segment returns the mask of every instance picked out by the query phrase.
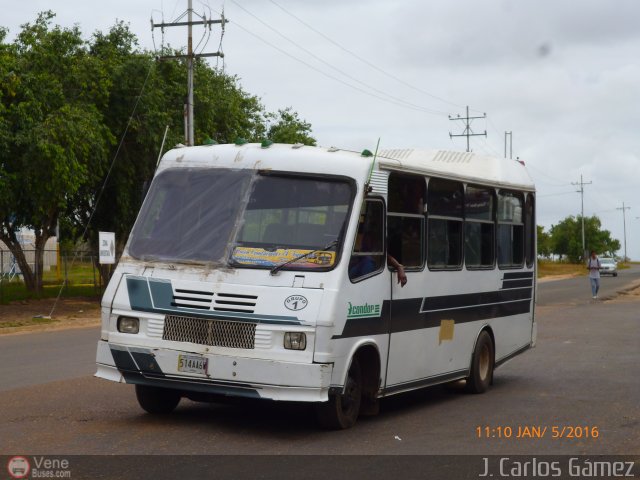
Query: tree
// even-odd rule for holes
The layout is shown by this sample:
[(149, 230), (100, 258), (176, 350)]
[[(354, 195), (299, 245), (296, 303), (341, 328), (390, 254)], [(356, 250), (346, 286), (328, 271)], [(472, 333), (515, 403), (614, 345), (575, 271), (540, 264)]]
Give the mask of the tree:
[(551, 242), (551, 238), (549, 233), (545, 232), (543, 226), (539, 225), (537, 227), (537, 250), (538, 254), (546, 258), (550, 257), (552, 253)]
[[(586, 260), (583, 255), (582, 248), (582, 216), (569, 216), (556, 225), (552, 226), (550, 231), (552, 252), (559, 255), (565, 256), (572, 262), (577, 263)], [(586, 249), (613, 256), (616, 251), (620, 249), (620, 241), (611, 238), (611, 233), (607, 230), (601, 230), (601, 220), (596, 216), (584, 218), (585, 230), (585, 239)]]
[[(186, 69), (184, 62), (157, 61), (153, 53), (138, 49), (136, 37), (123, 22), (116, 23), (107, 33), (96, 32), (90, 41), (82, 40), (79, 28), (52, 27), (53, 12), (39, 14), (33, 25), (25, 24), (13, 44), (4, 44), (6, 30), (0, 30), (0, 237), (16, 257), (29, 290), (40, 290), (42, 283), (42, 259), (46, 240), (52, 235), (59, 218), (64, 239), (97, 243), (98, 231), (114, 231), (118, 240), (117, 250), (122, 250), (155, 170), (165, 128), (169, 126), (166, 145), (171, 146), (183, 141), (183, 108), (186, 95)], [(310, 136), (311, 126), (289, 108), (276, 114), (266, 112), (259, 98), (244, 91), (235, 77), (213, 69), (200, 58), (195, 65), (195, 97), (196, 145), (211, 137), (220, 142), (232, 142), (238, 137), (260, 142), (269, 128), (279, 135), (278, 141), (316, 143)], [(36, 237), (36, 260), (34, 270), (28, 263), (18, 240), (18, 233), (22, 227), (33, 229)], [(278, 122), (268, 127), (274, 117)]]
[[(76, 235), (88, 224), (87, 238), (92, 245), (97, 244), (98, 231), (112, 231), (116, 233), (117, 251), (122, 251), (147, 189), (153, 177), (165, 128), (169, 127), (165, 145), (173, 146), (184, 141), (183, 110), (186, 86), (186, 67), (183, 62), (169, 61), (157, 61), (151, 53), (139, 50), (135, 36), (123, 22), (113, 26), (107, 34), (95, 32), (90, 51), (109, 70), (111, 77), (108, 102), (103, 111), (105, 121), (112, 133), (123, 142), (111, 149), (110, 156), (115, 160), (106, 183), (101, 179), (97, 184), (87, 184), (68, 213), (67, 234)], [(258, 98), (243, 91), (235, 77), (216, 72), (202, 61), (197, 61), (195, 68), (195, 85), (196, 145), (213, 136), (219, 142), (231, 142), (240, 137), (257, 140), (265, 135), (265, 110)], [(109, 267), (100, 266), (101, 274), (106, 281), (110, 272)], [(96, 207), (90, 223), (88, 218)]]
[[(77, 26), (71, 29), (51, 28), (52, 12), (46, 12), (39, 15), (34, 24), (25, 24), (13, 45), (2, 45), (3, 59), (2, 65), (3, 83), (0, 112), (0, 123), (3, 133), (0, 138), (4, 145), (0, 152), (2, 191), (0, 198), (0, 238), (12, 252), (22, 272), (27, 289), (38, 292), (42, 285), (44, 247), (48, 238), (54, 235), (58, 217), (84, 184), (102, 176), (113, 135), (103, 123), (101, 110), (107, 99), (107, 73), (89, 56)], [(22, 227), (33, 229), (35, 236), (35, 258), (33, 267), (28, 262), (19, 240), (19, 232)]]
[(316, 146), (316, 140), (310, 136), (311, 130), (311, 125), (307, 122), (299, 118), (298, 113), (289, 108), (279, 110), (277, 114), (271, 114), (270, 119), (276, 122), (271, 124), (268, 130), (267, 137), (274, 142), (283, 143), (301, 143), (305, 145)]

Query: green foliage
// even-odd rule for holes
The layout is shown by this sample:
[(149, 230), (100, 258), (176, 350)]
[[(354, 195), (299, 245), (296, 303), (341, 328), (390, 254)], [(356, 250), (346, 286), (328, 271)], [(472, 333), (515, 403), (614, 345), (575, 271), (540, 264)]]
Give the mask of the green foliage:
[(541, 255), (542, 257), (549, 258), (552, 253), (552, 249), (551, 238), (549, 233), (545, 232), (543, 226), (537, 225), (537, 249), (538, 255)]
[(316, 146), (316, 140), (310, 136), (311, 130), (311, 125), (307, 122), (299, 118), (298, 114), (289, 107), (283, 110), (279, 110), (277, 114), (271, 114), (269, 118), (275, 122), (269, 126), (267, 137), (273, 141), (279, 143), (301, 143), (305, 145)]
[[(108, 77), (104, 69), (89, 55), (77, 27), (71, 29), (51, 28), (52, 12), (46, 12), (39, 15), (35, 23), (25, 25), (12, 46), (3, 45), (3, 54), (9, 66), (3, 62), (3, 73), (8, 85), (2, 89), (1, 107), (2, 141), (4, 145), (0, 152), (3, 193), (0, 197), (0, 237), (16, 256), (28, 287), (36, 290), (41, 287), (42, 250), (47, 239), (53, 235), (60, 212), (65, 209), (82, 186), (101, 177), (114, 137), (104, 124), (101, 110), (105, 107), (108, 96)], [(37, 249), (35, 275), (25, 260), (16, 235), (21, 226), (34, 229)]]
[[(52, 25), (54, 14), (50, 11), (39, 14), (34, 24), (25, 24), (12, 44), (5, 43), (6, 29), (0, 29), (0, 237), (16, 256), (28, 287), (37, 291), (42, 285), (42, 267), (33, 272), (24, 257), (16, 234), (24, 227), (34, 229), (36, 237), (36, 261), (41, 262), (44, 243), (52, 235), (59, 219), (63, 238), (97, 243), (97, 231), (115, 231), (119, 250), (124, 246), (147, 187), (153, 176), (165, 128), (169, 127), (166, 145), (171, 146), (184, 141), (183, 111), (187, 85), (186, 65), (179, 61), (157, 61), (153, 54), (139, 49), (136, 37), (125, 23), (119, 21), (106, 33), (96, 32), (90, 40), (83, 40), (78, 26), (67, 28)], [(237, 136), (260, 142), (266, 135), (274, 135), (273, 141), (314, 144), (310, 125), (289, 108), (275, 114), (266, 112), (259, 98), (243, 91), (237, 78), (211, 68), (202, 59), (195, 62), (194, 88), (196, 145), (211, 137), (220, 143), (233, 142)], [(88, 224), (87, 236), (80, 239)], [(89, 224), (91, 213), (97, 204), (95, 212)]]
[[(576, 263), (585, 260), (582, 250), (582, 217), (569, 216), (556, 225), (552, 226), (550, 230), (551, 250), (554, 254), (565, 256), (572, 262)], [(611, 233), (607, 230), (602, 230), (600, 219), (596, 216), (584, 217), (585, 233), (585, 246), (587, 251), (595, 250), (599, 254), (604, 254), (613, 256), (616, 251), (620, 249), (620, 241), (611, 238)]]

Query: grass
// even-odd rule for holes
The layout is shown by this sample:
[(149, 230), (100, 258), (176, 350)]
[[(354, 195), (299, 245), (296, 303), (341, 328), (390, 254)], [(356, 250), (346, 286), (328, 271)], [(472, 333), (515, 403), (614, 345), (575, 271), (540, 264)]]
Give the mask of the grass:
[(565, 263), (549, 261), (538, 261), (538, 277), (542, 278), (546, 276), (565, 275), (587, 275), (587, 270), (584, 264), (580, 264)]
[(97, 269), (94, 277), (94, 269), (92, 264), (87, 262), (76, 262), (72, 267), (69, 262), (66, 272), (62, 267), (59, 275), (55, 268), (49, 271), (43, 272), (43, 287), (42, 292), (36, 293), (28, 291), (22, 281), (17, 279), (9, 281), (5, 278), (0, 281), (0, 304), (6, 304), (16, 301), (22, 301), (31, 299), (54, 298), (58, 296), (61, 287), (66, 276), (67, 282), (62, 292), (61, 296), (66, 297), (99, 297), (102, 293), (101, 288), (95, 284), (100, 281)]
[(57, 321), (50, 318), (46, 318), (34, 317), (33, 318), (22, 320), (16, 321), (4, 322), (0, 323), (0, 328), (6, 328), (28, 326), (34, 325), (49, 324)]
[[(585, 265), (581, 263), (577, 264), (544, 260), (545, 261), (538, 261), (538, 277), (542, 278), (546, 276), (563, 275), (572, 275), (579, 276), (588, 274), (588, 272)], [(622, 263), (621, 261), (618, 265), (618, 270), (622, 270), (630, 268), (630, 265), (638, 262), (634, 262)]]
[(60, 273), (54, 268), (43, 273), (43, 284), (56, 284), (61, 285), (65, 277), (68, 279), (68, 284), (73, 284), (77, 283), (81, 284), (94, 283), (94, 278), (97, 283), (99, 274), (98, 271), (94, 271), (94, 266), (90, 263), (84, 263), (76, 262), (73, 266), (69, 266), (66, 270), (66, 276), (64, 266), (62, 266)]

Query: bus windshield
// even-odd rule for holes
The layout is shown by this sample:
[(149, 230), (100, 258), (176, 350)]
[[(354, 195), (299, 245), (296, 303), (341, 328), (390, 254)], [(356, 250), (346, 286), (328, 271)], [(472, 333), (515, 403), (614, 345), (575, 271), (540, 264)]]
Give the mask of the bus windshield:
[(354, 193), (352, 184), (347, 180), (273, 173), (266, 174), (247, 170), (179, 168), (167, 170), (159, 174), (153, 183), (132, 233), (129, 252), (134, 258), (155, 261), (214, 263), (237, 267), (270, 268), (316, 250), (321, 250), (336, 239), (336, 246), (326, 251), (315, 252), (287, 265), (286, 269), (324, 269), (333, 267), (337, 258)]

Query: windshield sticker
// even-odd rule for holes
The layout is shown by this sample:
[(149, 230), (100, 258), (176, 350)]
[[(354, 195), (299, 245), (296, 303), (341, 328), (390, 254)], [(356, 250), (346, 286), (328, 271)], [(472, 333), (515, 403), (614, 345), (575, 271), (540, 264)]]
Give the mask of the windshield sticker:
[[(311, 249), (277, 249), (273, 251), (269, 251), (262, 248), (252, 247), (235, 247), (232, 256), (232, 261), (244, 265), (255, 265), (271, 267), (290, 261), (297, 257), (313, 252)], [(312, 254), (298, 261), (293, 263), (296, 267), (309, 268), (328, 267), (334, 265), (336, 252), (320, 251)]]
[(363, 305), (353, 305), (349, 302), (347, 318), (361, 318), (378, 317), (380, 316), (381, 306), (378, 304), (371, 304), (366, 303)]

